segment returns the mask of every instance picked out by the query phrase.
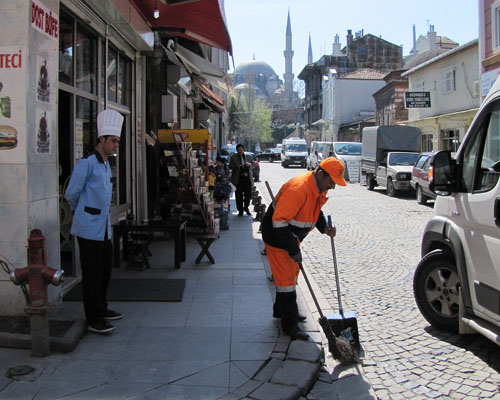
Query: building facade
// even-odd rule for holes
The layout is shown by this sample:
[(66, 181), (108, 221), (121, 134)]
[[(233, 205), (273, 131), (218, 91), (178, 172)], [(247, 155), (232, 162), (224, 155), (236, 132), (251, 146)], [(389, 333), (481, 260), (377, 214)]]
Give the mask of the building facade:
[(395, 125), (400, 122), (408, 120), (408, 111), (405, 107), (404, 100), (404, 94), (408, 89), (408, 78), (401, 77), (401, 74), (407, 70), (395, 70), (384, 76), (385, 86), (384, 86), (373, 94), (376, 108), (376, 115), (375, 122), (377, 126), (386, 125)]
[(403, 73), (402, 76), (408, 78), (410, 92), (430, 92), (430, 107), (422, 108), (409, 108), (408, 113), (408, 120), (401, 124), (417, 127), (422, 131), (422, 151), (432, 151), (445, 150), (456, 151), (473, 119), (478, 109), (480, 103), (478, 49), (478, 40), (476, 39), (447, 52)]
[(332, 47), (332, 54), (323, 56), (317, 61), (305, 66), (297, 77), (305, 82), (305, 115), (304, 119), (306, 135), (311, 136), (311, 140), (320, 140), (323, 131), (314, 123), (322, 118), (323, 107), (322, 94), (323, 76), (328, 76), (329, 70), (334, 68), (338, 75), (344, 75), (360, 69), (371, 69), (386, 73), (402, 68), (402, 47), (370, 34), (364, 35), (362, 31), (352, 35), (352, 31), (348, 30), (346, 41), (346, 46), (342, 49), (337, 35)]
[(375, 70), (363, 68), (353, 72), (339, 76), (335, 70), (331, 69), (328, 76), (324, 77), (322, 96), (323, 111), (321, 120), (314, 122), (321, 127), (321, 141), (343, 141), (348, 137), (355, 141), (360, 141), (361, 130), (357, 128), (359, 124), (364, 123), (369, 120), (373, 120), (375, 116), (375, 103), (372, 94), (381, 88), (384, 84), (383, 78), (384, 74)]
[[(111, 222), (115, 223), (131, 214), (143, 220), (153, 217), (153, 210), (149, 196), (154, 179), (148, 175), (149, 165), (153, 164), (158, 129), (173, 126), (162, 118), (162, 95), (177, 95), (174, 119), (196, 127), (208, 127), (217, 136), (223, 129), (224, 97), (215, 93), (223, 89), (227, 58), (231, 45), (218, 0), (202, 0), (196, 4), (205, 11), (204, 21), (193, 20), (192, 6), (188, 3), (178, 5), (167, 12), (167, 5), (159, 2), (160, 18), (154, 18), (153, 5), (144, 0), (3, 0), (0, 16), (0, 91), (1, 101), (0, 123), (9, 137), (0, 134), (0, 143), (9, 142), (9, 146), (0, 146), (0, 170), (5, 178), (0, 182), (0, 256), (9, 263), (10, 269), (27, 266), (26, 247), (31, 229), (40, 229), (45, 237), (49, 266), (64, 270), (66, 279), (62, 287), (49, 287), (49, 302), (54, 303), (60, 300), (61, 293), (78, 283), (81, 277), (78, 248), (69, 233), (70, 209), (62, 197), (76, 161), (92, 151), (96, 145), (97, 115), (102, 109), (114, 109), (124, 117), (119, 151), (110, 161), (113, 179), (113, 195), (111, 209)], [(2, 314), (22, 314), (25, 304), (21, 290), (10, 282), (8, 275), (4, 274), (0, 279), (0, 310)], [(165, 36), (159, 33), (179, 20), (179, 12), (191, 29)], [(182, 77), (191, 80), (188, 87), (179, 83)], [(155, 83), (163, 88), (162, 93), (153, 91)]]

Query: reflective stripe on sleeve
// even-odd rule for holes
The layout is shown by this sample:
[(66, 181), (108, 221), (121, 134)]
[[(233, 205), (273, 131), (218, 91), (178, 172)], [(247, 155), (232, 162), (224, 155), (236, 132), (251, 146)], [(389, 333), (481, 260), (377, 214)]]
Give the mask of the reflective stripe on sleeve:
[(291, 285), (293, 286), (276, 286), (276, 292), (284, 293), (287, 292), (292, 292), (296, 290), (296, 285)]
[(298, 221), (294, 219), (289, 220), (289, 224), (295, 226), (299, 228), (310, 228), (315, 226), (315, 222), (306, 222)]
[(286, 221), (272, 221), (273, 228), (283, 228), (288, 226), (290, 224)]

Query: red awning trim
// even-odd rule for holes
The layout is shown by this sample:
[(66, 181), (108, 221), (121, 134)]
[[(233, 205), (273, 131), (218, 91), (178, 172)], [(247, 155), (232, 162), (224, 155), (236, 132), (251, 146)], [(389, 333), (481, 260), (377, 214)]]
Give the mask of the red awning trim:
[[(224, 12), (220, 5), (218, 0), (201, 0), (173, 5), (166, 5), (160, 0), (130, 0), (144, 17), (153, 30), (169, 30), (173, 35), (193, 40), (214, 47), (222, 49), (232, 55), (232, 46), (230, 36), (226, 25)], [(159, 11), (159, 18), (155, 19), (153, 15), (155, 7), (155, 1)]]

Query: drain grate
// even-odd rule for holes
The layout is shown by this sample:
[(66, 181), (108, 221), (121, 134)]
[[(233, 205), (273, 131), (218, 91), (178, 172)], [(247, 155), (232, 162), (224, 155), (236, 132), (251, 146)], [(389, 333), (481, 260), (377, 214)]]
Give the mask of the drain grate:
[(6, 373), (6, 377), (11, 378), (27, 375), (35, 371), (35, 368), (32, 367), (27, 365), (22, 365), (24, 366), (18, 366), (9, 368)]

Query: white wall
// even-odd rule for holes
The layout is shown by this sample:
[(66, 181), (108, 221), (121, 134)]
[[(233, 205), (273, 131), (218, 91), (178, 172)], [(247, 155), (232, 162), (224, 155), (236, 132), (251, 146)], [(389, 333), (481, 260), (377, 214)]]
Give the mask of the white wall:
[[(466, 110), (478, 107), (480, 102), (479, 94), (477, 90), (479, 77), (478, 48), (477, 43), (461, 51), (456, 51), (452, 50), (452, 54), (446, 57), (440, 56), (437, 61), (431, 62), (427, 65), (408, 74), (410, 91), (429, 91), (431, 98), (431, 108), (409, 109), (409, 120), (412, 121), (438, 115)], [(443, 73), (447, 70), (455, 70), (455, 74), (456, 90), (449, 92), (444, 92)], [(420, 85), (423, 81), (423, 87)]]

